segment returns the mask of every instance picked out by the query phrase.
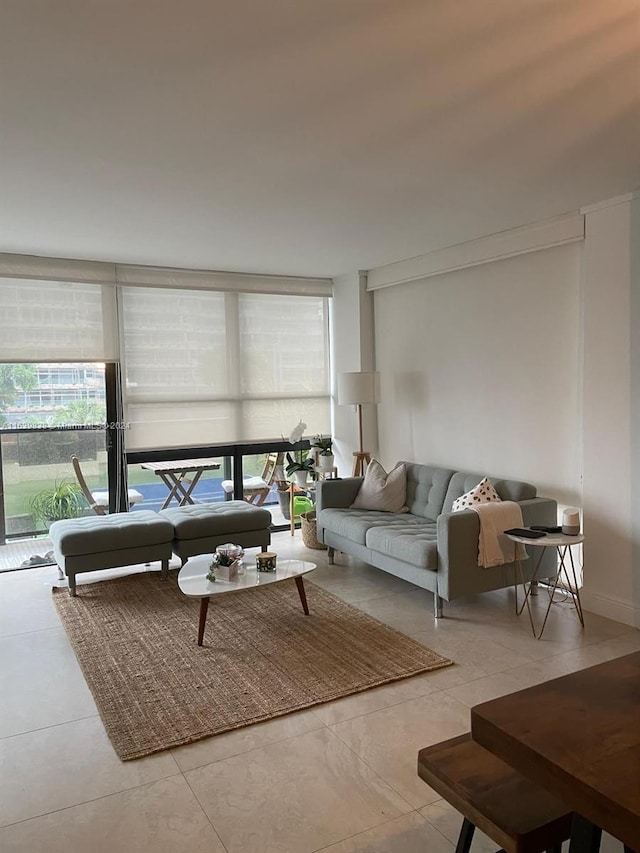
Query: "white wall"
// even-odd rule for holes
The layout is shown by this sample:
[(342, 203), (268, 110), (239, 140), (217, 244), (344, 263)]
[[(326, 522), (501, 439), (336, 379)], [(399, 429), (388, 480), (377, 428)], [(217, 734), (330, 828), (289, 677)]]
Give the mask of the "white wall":
[(583, 596), (586, 608), (640, 627), (640, 572), (637, 537), (640, 533), (637, 477), (640, 472), (640, 453), (638, 433), (638, 374), (632, 371), (632, 352), (638, 369), (638, 336), (640, 329), (638, 294), (638, 221), (640, 200), (626, 197), (587, 210), (583, 270), (584, 304), (584, 531), (586, 536)]
[(573, 243), (375, 291), (376, 368), (382, 372), (382, 403), (378, 407), (381, 457), (389, 466), (400, 458), (526, 480), (537, 485), (539, 493), (552, 495), (565, 504), (580, 504), (580, 433), (579, 402), (580, 298), (579, 285), (580, 243)]
[[(373, 295), (366, 292), (366, 276), (356, 272), (334, 279), (334, 297), (331, 301), (330, 316), (331, 357), (333, 378), (332, 393), (332, 430), (337, 467), (341, 476), (349, 476), (353, 469), (353, 451), (358, 448), (358, 424), (356, 407), (339, 405), (336, 393), (336, 375), (342, 372), (371, 371), (375, 368), (374, 360), (375, 352), (373, 310)], [(365, 448), (373, 453), (377, 452), (377, 415), (375, 406), (363, 406), (363, 439)]]

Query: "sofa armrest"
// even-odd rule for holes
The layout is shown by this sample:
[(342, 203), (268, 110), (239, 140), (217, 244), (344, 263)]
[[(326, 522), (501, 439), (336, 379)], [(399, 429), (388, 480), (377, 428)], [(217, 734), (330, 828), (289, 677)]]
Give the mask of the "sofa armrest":
[(364, 478), (362, 477), (354, 477), (352, 478), (338, 479), (319, 481), (316, 486), (316, 511), (318, 517), (322, 509), (333, 508), (348, 508), (354, 502)]
[(462, 579), (478, 571), (478, 544), (480, 528), (479, 514), (472, 510), (463, 510), (455, 513), (444, 513), (438, 516), (437, 521), (438, 577), (438, 594), (446, 600), (450, 600), (464, 594), (464, 584)]
[[(478, 541), (480, 529), (479, 515), (474, 510), (464, 510), (454, 513), (444, 513), (437, 517), (438, 576), (438, 594), (446, 600), (482, 591), (481, 576), (482, 569), (478, 567)], [(538, 524), (551, 526), (557, 524), (557, 502), (553, 499), (538, 497), (518, 502), (522, 512), (524, 526)], [(543, 578), (555, 575), (555, 556), (554, 549), (544, 549), (549, 552), (544, 554), (538, 577)]]

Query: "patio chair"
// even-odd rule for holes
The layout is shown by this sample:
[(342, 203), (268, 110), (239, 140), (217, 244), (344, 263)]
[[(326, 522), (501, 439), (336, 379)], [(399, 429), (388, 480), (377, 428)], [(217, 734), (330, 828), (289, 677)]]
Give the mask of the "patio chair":
[[(106, 491), (98, 491), (92, 492), (89, 488), (82, 472), (78, 457), (75, 454), (71, 456), (71, 460), (77, 480), (84, 495), (89, 505), (97, 515), (104, 515), (108, 514), (109, 508), (109, 493)], [(142, 494), (136, 490), (130, 488), (128, 491), (128, 507), (130, 511), (132, 506), (143, 501), (144, 499)]]
[[(243, 478), (243, 492), (242, 499), (256, 506), (261, 506), (265, 501), (275, 480), (276, 473), (276, 469), (283, 466), (284, 453), (280, 452), (271, 452), (266, 455), (265, 463), (262, 472), (260, 476), (248, 476)], [(221, 485), (226, 494), (233, 494), (233, 480), (224, 480)]]

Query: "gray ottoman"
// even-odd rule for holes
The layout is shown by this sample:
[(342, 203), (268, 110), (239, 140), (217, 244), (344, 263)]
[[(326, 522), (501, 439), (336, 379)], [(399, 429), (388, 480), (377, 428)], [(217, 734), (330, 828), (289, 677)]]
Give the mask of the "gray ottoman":
[(217, 546), (230, 542), (247, 547), (261, 547), (263, 551), (268, 549), (271, 539), (271, 515), (268, 510), (255, 506), (244, 501), (226, 501), (221, 503), (206, 505), (199, 504), (161, 510), (159, 515), (170, 521), (174, 529), (173, 552), (180, 557), (183, 565), (189, 557), (214, 551)]
[(51, 524), (50, 531), (54, 555), (59, 568), (68, 576), (70, 595), (76, 596), (76, 574), (86, 572), (155, 561), (162, 561), (162, 578), (168, 577), (168, 567), (171, 556), (174, 531), (173, 526), (169, 520), (154, 511), (137, 511), (56, 521)]

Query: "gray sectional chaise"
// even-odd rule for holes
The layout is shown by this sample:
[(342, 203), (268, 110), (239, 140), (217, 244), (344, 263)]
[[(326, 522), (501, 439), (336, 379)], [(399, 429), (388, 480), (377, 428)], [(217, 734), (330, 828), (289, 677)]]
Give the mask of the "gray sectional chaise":
[[(450, 600), (513, 585), (515, 576), (515, 564), (511, 563), (491, 568), (478, 567), (479, 515), (471, 509), (451, 513), (453, 501), (475, 486), (486, 476), (407, 462), (407, 514), (395, 514), (350, 508), (364, 478), (356, 477), (317, 483), (317, 538), (328, 546), (329, 563), (333, 563), (334, 551), (341, 551), (426, 589), (434, 593), (434, 610), (436, 618), (442, 615), (442, 600)], [(555, 500), (537, 496), (535, 486), (523, 482), (488, 477), (502, 500), (516, 501), (521, 507), (524, 527), (534, 524), (553, 525), (557, 524), (557, 504)], [(557, 570), (555, 548), (545, 549), (538, 578), (555, 577)], [(522, 565), (525, 578), (530, 579), (534, 567), (531, 555)]]

